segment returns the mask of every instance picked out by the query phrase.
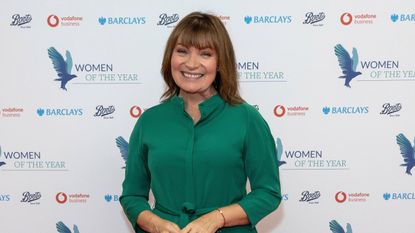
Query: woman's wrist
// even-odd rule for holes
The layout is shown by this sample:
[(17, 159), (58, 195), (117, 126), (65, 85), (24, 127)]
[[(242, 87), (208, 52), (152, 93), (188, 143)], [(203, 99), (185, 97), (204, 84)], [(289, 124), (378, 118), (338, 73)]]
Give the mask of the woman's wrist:
[(140, 214), (137, 221), (138, 226), (144, 230), (150, 232), (157, 232), (157, 227), (159, 219), (159, 217), (150, 211), (149, 211), (146, 210), (141, 213)]
[(221, 209), (217, 209), (213, 211), (212, 210), (212, 214), (214, 214), (216, 222), (217, 229), (219, 229), (225, 227), (226, 221), (223, 214), (223, 211), (219, 210)]

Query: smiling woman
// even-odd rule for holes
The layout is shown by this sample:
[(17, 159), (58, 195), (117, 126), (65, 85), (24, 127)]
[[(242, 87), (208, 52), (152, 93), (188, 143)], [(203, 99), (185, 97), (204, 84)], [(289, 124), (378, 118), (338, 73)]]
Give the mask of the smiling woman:
[[(249, 233), (256, 232), (255, 225), (264, 217), (277, 208), (281, 200), (280, 186), (275, 143), (267, 124), (255, 108), (243, 101), (239, 94), (237, 79), (237, 69), (234, 52), (230, 38), (221, 20), (215, 16), (198, 12), (194, 12), (183, 18), (175, 28), (168, 39), (164, 55), (161, 72), (167, 85), (167, 91), (162, 95), (163, 102), (145, 111), (140, 117), (130, 137), (125, 177), (120, 203), (136, 232), (177, 233), (213, 233), (218, 231), (232, 233)], [(149, 207), (148, 199), (151, 188), (156, 202), (154, 210)], [(246, 184), (249, 177), (251, 192), (247, 195)]]

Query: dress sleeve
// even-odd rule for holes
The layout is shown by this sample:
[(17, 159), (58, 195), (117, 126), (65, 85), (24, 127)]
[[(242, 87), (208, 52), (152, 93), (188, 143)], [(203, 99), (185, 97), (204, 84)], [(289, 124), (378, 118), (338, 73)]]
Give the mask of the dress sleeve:
[(150, 185), (150, 175), (147, 164), (147, 151), (144, 147), (142, 141), (142, 122), (140, 118), (137, 122), (130, 137), (128, 151), (128, 157), (125, 172), (125, 178), (122, 187), (122, 194), (120, 198), (120, 202), (126, 215), (136, 232), (143, 232), (136, 223), (138, 215), (145, 210), (150, 210), (150, 206), (148, 202)]
[(279, 174), (276, 155), (277, 157), (275, 142), (271, 133), (268, 125), (256, 109), (252, 109), (248, 108), (248, 122), (243, 154), (245, 162), (245, 171), (249, 180), (251, 188), (251, 192), (245, 197), (239, 203), (246, 213), (251, 225), (255, 226), (259, 221), (278, 207), (281, 201), (281, 194)]

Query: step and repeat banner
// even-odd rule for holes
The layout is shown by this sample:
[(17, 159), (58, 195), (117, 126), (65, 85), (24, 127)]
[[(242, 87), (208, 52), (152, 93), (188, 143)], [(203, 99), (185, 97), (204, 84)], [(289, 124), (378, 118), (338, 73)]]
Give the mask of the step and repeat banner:
[(280, 207), (258, 224), (258, 231), (272, 233), (353, 233), (415, 233), (415, 168), (415, 104), (415, 1), (409, 1), (187, 1), (78, 1), (20, 1), (2, 1), (0, 9), (0, 68), (0, 233), (105, 232), (133, 232), (119, 204), (125, 164), (124, 155), (133, 126), (146, 109), (159, 103), (164, 86), (160, 72), (162, 55), (167, 37), (180, 19), (192, 11), (202, 11), (217, 14), (229, 30), (236, 51), (241, 91), (245, 101), (256, 107), (269, 124), (276, 141), (283, 197)]

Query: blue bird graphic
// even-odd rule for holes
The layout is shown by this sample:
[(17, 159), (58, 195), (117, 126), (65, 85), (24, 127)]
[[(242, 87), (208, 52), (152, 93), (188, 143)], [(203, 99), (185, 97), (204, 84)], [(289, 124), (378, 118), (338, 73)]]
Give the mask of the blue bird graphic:
[[(6, 164), (5, 162), (0, 161), (0, 167)], [(0, 158), (1, 156), (2, 150), (1, 149), (1, 145), (0, 147)]]
[[(56, 222), (56, 227), (58, 232), (61, 233), (72, 233), (70, 229), (62, 222), (61, 221), (57, 223)], [(79, 233), (79, 231), (77, 225), (74, 225), (73, 229), (73, 233)]]
[(58, 74), (59, 78), (55, 79), (55, 81), (60, 81), (61, 83), (61, 89), (66, 90), (66, 85), (71, 79), (78, 77), (75, 75), (71, 74), (71, 72), (73, 64), (71, 55), (69, 51), (66, 51), (66, 61), (64, 60), (62, 55), (53, 47), (52, 47), (48, 49), (48, 53), (49, 57), (52, 61), (54, 68)]
[(413, 148), (409, 140), (401, 133), (400, 134), (396, 136), (397, 144), (399, 145), (401, 154), (404, 159), (405, 164), (401, 164), (401, 166), (406, 166), (406, 174), (411, 175), (412, 175), (411, 170), (415, 165), (415, 137), (414, 140), (414, 146)]
[(332, 233), (352, 233), (352, 229), (350, 224), (348, 222), (346, 226), (346, 231), (344, 231), (344, 230), (336, 220), (331, 220), (333, 221), (330, 221), (329, 225), (330, 227), (330, 231), (331, 229)]
[(286, 162), (285, 161), (281, 161), (281, 159), (283, 152), (283, 147), (282, 142), (280, 138), (277, 138), (277, 155), (278, 167), (279, 167), (284, 164), (286, 164)]
[(338, 77), (340, 78), (344, 78), (345, 80), (345, 86), (351, 88), (350, 84), (351, 80), (357, 76), (363, 74), (360, 72), (356, 72), (356, 70), (358, 63), (358, 54), (356, 48), (353, 48), (352, 52), (353, 56), (352, 59), (349, 54), (340, 43), (335, 46), (335, 55), (337, 56), (340, 68), (342, 69), (343, 76)]
[[(125, 163), (127, 163), (126, 162), (128, 158), (128, 149), (129, 143), (122, 137), (120, 136), (116, 138), (116, 144), (120, 151), (122, 157)], [(126, 166), (122, 167), (124, 169), (125, 167)]]

